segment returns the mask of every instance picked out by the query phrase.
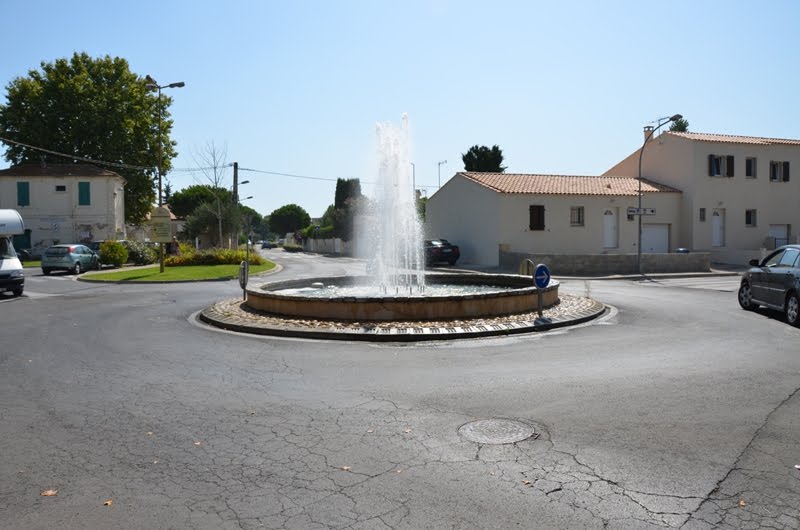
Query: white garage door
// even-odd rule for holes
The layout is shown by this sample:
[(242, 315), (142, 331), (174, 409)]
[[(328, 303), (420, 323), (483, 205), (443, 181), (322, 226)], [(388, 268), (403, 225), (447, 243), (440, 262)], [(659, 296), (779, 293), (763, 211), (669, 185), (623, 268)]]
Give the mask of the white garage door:
[(669, 253), (669, 224), (644, 224), (642, 228), (642, 253)]

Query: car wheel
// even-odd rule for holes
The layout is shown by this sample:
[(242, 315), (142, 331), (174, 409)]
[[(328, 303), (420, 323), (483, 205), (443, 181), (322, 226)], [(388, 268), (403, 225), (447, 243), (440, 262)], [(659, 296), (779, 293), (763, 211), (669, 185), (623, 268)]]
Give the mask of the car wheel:
[(74, 267), (73, 269), (73, 273), (76, 275), (80, 275), (82, 271), (80, 262), (76, 262)]
[(45, 276), (46, 276), (50, 275), (51, 271), (49, 268), (43, 268), (42, 271)]
[(18, 297), (22, 296), (23, 292), (23, 289), (21, 288), (17, 288), (19, 289), (14, 289), (12, 292), (13, 296)]
[(795, 291), (788, 295), (785, 306), (786, 321), (793, 326), (800, 326), (800, 299)]
[(746, 310), (751, 311), (755, 310), (758, 307), (754, 303), (752, 299), (752, 292), (749, 283), (744, 282), (746, 283), (742, 283), (738, 292), (738, 301), (741, 307)]

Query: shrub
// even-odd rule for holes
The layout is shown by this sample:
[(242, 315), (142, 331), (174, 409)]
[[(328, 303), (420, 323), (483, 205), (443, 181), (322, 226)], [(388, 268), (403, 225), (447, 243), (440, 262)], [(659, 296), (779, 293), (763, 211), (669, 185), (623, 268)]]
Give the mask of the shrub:
[(158, 251), (156, 247), (151, 246), (139, 241), (128, 241), (127, 245), (128, 253), (128, 260), (137, 265), (146, 265), (154, 263), (158, 260)]
[[(165, 266), (215, 265), (232, 264), (238, 265), (247, 258), (246, 250), (229, 249), (210, 249), (197, 252), (189, 252), (166, 257), (165, 262)], [(249, 255), (249, 260), (252, 265), (262, 265), (265, 261), (257, 252), (251, 251)]]
[(100, 244), (100, 264), (111, 265), (119, 267), (128, 261), (128, 251), (124, 243), (114, 241), (105, 241)]
[(303, 249), (302, 245), (297, 244), (293, 243), (286, 243), (283, 247), (284, 251), (289, 252), (301, 252)]

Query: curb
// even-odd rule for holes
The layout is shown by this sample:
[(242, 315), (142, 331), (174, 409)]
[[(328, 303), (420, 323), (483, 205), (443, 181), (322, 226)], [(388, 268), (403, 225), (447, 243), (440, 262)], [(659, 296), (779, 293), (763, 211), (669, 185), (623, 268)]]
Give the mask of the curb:
[[(592, 299), (586, 299), (583, 307), (566, 315), (553, 318), (535, 318), (531, 320), (508, 320), (504, 322), (488, 324), (476, 319), (476, 323), (449, 327), (438, 325), (403, 324), (381, 323), (374, 326), (349, 326), (342, 322), (338, 327), (329, 322), (324, 322), (317, 326), (303, 326), (293, 325), (290, 321), (264, 315), (257, 323), (250, 321), (224, 310), (223, 305), (237, 302), (239, 309), (243, 303), (240, 299), (234, 301), (220, 302), (197, 313), (197, 319), (205, 324), (225, 330), (258, 335), (325, 340), (335, 340), (381, 342), (420, 342), (503, 336), (546, 331), (553, 329), (580, 324), (597, 318), (607, 313), (610, 309), (603, 304)], [(254, 312), (250, 311), (251, 319), (259, 317), (253, 316)]]
[[(92, 276), (99, 274), (103, 274), (103, 272), (92, 271), (92, 273), (75, 277), (75, 280), (90, 283), (100, 283), (126, 285), (144, 285), (167, 284), (193, 283), (216, 282), (224, 282), (236, 280), (238, 277), (222, 278), (215, 279), (179, 280), (149, 281), (115, 280), (107, 280), (99, 278), (92, 278)], [(256, 278), (273, 274), (280, 272), (284, 268), (275, 262), (275, 267), (269, 270), (250, 276), (252, 278)]]

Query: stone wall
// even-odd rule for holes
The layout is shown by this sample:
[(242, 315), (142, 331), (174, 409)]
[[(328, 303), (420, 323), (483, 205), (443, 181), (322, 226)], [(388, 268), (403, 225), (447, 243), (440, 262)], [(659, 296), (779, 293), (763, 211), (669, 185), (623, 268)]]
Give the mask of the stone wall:
[[(530, 259), (534, 264), (543, 263), (548, 266), (554, 276), (601, 276), (637, 273), (637, 254), (587, 254), (583, 255), (565, 254), (528, 254), (499, 250), (500, 269), (516, 272), (520, 264), (526, 259)], [(710, 271), (710, 254), (706, 252), (695, 252), (697, 253), (642, 254), (642, 272), (646, 274), (651, 273), (669, 273), (706, 272)]]

